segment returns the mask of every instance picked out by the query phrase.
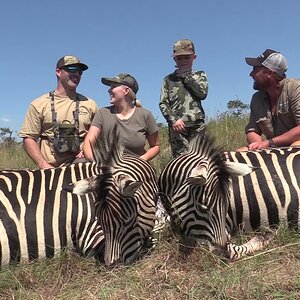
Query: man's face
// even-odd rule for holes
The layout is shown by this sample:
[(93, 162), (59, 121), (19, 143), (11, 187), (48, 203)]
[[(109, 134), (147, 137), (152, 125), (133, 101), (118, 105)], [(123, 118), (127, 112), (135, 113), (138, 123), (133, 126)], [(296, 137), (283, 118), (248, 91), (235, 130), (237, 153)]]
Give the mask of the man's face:
[(67, 66), (60, 68), (62, 69), (57, 69), (57, 72), (60, 79), (59, 79), (62, 83), (63, 85), (67, 85), (68, 87), (72, 89), (76, 89), (81, 79), (82, 72), (83, 72), (81, 68), (79, 66), (73, 65), (69, 65), (71, 66)]
[(254, 80), (253, 87), (256, 90), (262, 90), (260, 91), (266, 90), (267, 87), (269, 87), (270, 72), (267, 68), (263, 66), (258, 66), (260, 67), (253, 67), (253, 69), (250, 74), (250, 75), (253, 79)]

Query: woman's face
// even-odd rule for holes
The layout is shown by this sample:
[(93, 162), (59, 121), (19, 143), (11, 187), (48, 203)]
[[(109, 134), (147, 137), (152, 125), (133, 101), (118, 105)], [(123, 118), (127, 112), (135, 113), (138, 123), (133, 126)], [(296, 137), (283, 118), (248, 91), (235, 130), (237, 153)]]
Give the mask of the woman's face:
[(110, 95), (110, 103), (112, 104), (116, 104), (125, 99), (125, 94), (126, 96), (127, 90), (125, 86), (119, 85), (115, 84), (111, 85), (108, 91), (108, 92)]

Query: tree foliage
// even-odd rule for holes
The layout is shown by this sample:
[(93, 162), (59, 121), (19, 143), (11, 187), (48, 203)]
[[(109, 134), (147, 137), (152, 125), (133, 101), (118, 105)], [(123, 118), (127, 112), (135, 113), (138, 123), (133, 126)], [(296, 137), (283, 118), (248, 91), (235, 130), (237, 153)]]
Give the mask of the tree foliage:
[(229, 100), (227, 104), (228, 114), (235, 117), (241, 117), (245, 115), (249, 109), (250, 107), (249, 105), (244, 103), (239, 99), (235, 99), (233, 100)]
[(3, 144), (10, 144), (17, 143), (16, 137), (13, 137), (13, 132), (10, 128), (6, 127), (1, 127), (0, 130), (0, 142)]

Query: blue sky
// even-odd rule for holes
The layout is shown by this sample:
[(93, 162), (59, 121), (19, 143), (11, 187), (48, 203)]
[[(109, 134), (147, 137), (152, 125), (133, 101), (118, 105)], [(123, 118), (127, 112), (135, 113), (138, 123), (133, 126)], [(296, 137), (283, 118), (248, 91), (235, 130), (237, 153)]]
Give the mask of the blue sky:
[(1, 94), (0, 127), (8, 127), (15, 131), (19, 130), (31, 100), (56, 88), (55, 66), (58, 59), (67, 54), (75, 54), (90, 67), (83, 75), (78, 91), (96, 100), (99, 107), (106, 106), (110, 103), (106, 87), (99, 82), (102, 76), (111, 76), (124, 72), (130, 73), (138, 80), (140, 88), (138, 96), (144, 107), (152, 111), (158, 122), (165, 122), (158, 107), (161, 84), (163, 77), (174, 70), (174, 63), (171, 57), (173, 44), (177, 39), (188, 38), (194, 41), (198, 57), (194, 64), (194, 70), (204, 70), (207, 74), (209, 86), (208, 98), (202, 103), (208, 117), (213, 117), (226, 110), (227, 101), (237, 98), (248, 104), (253, 93), (252, 80), (249, 76), (251, 69), (244, 61), (245, 56), (256, 57), (268, 47), (282, 52), (289, 62), (288, 77), (300, 77), (300, 41), (299, 36), (300, 20), (299, 16), (300, 6), (299, 0), (290, 0), (285, 2), (277, 0), (268, 1), (254, 0), (249, 1), (237, 0), (182, 1), (176, 0), (129, 0), (125, 1), (75, 0), (25, 0), (3, 0), (1, 4), (0, 17), (2, 75), (1, 80)]

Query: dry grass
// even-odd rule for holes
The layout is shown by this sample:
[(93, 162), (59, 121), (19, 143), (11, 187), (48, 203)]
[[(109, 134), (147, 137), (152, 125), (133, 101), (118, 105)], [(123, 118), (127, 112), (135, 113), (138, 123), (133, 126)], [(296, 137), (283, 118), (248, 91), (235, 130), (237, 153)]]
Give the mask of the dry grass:
[[(289, 300), (300, 299), (300, 253), (299, 249), (300, 241), (299, 234), (281, 227), (278, 233), (265, 250), (233, 263), (229, 263), (215, 256), (204, 247), (197, 247), (192, 254), (186, 257), (178, 251), (179, 246), (177, 238), (167, 228), (159, 238), (159, 242), (155, 250), (142, 260), (130, 266), (122, 266), (112, 269), (107, 269), (103, 266), (96, 264), (92, 258), (83, 258), (70, 251), (65, 251), (55, 258), (23, 265), (11, 266), (0, 272), (0, 299), (18, 299), (22, 300), (49, 299), (78, 300), (113, 299), (146, 299), (191, 299), (240, 299)], [(244, 144), (243, 128), (246, 120), (238, 120), (227, 118), (221, 123), (216, 119), (209, 123), (209, 131), (215, 136), (219, 145), (224, 145), (225, 150), (232, 150)], [(30, 168), (34, 166), (19, 145), (11, 151), (7, 149), (0, 149), (1, 160), (0, 168)], [(158, 174), (169, 159), (170, 155), (166, 128), (161, 128), (161, 152), (159, 157), (152, 162)], [(245, 241), (251, 235), (238, 237), (236, 241)]]
[(300, 258), (299, 249), (300, 239), (298, 234), (281, 228), (277, 236), (269, 245), (265, 252), (260, 255), (254, 255), (246, 259), (231, 263), (222, 260), (208, 251), (206, 247), (199, 246), (187, 257), (178, 251), (178, 240), (168, 229), (163, 233), (157, 246), (151, 253), (142, 260), (130, 266), (120, 266), (109, 270), (98, 264), (91, 258), (82, 258), (69, 251), (65, 251), (58, 258), (32, 263), (27, 265), (11, 267), (0, 272), (0, 289), (1, 299), (125, 299), (250, 299), (300, 299)]

